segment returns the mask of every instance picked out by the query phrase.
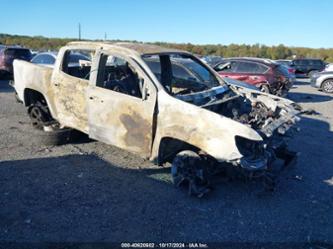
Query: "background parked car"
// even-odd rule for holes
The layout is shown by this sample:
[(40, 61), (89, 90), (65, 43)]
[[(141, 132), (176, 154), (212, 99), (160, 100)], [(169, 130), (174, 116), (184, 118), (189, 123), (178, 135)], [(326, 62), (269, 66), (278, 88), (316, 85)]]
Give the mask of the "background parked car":
[(24, 60), (26, 61), (30, 61), (31, 59), (31, 51), (28, 49), (16, 46), (0, 46), (0, 79), (10, 77), (12, 77), (13, 73), (13, 61), (16, 59)]
[(295, 69), (289, 65), (291, 65), (291, 60), (277, 60), (274, 62), (276, 62), (286, 69), (288, 72), (290, 81), (293, 83), (296, 81)]
[(295, 68), (294, 68), (290, 65), (292, 65), (292, 60), (274, 60), (281, 65), (285, 66), (290, 74), (293, 75), (295, 75), (295, 70), (296, 72)]
[(324, 70), (322, 71), (325, 72), (333, 72), (333, 63), (330, 63), (326, 65)]
[(213, 67), (217, 64), (222, 60), (223, 60), (223, 57), (219, 56), (214, 56), (210, 55), (208, 56), (204, 56), (200, 59), (210, 66)]
[(227, 77), (248, 83), (257, 87), (262, 91), (278, 95), (285, 95), (292, 85), (293, 84), (293, 80), (288, 71), (285, 67), (269, 59), (251, 58), (245, 57), (247, 58), (231, 58), (225, 59), (215, 66), (214, 69), (223, 77)]
[(282, 64), (289, 66), (291, 66), (292, 62), (292, 60), (282, 59), (278, 59), (280, 60), (275, 60), (277, 63)]
[(321, 73), (316, 73), (312, 74), (310, 82), (313, 87), (319, 88), (323, 91), (327, 93), (333, 93), (333, 72), (319, 72)]
[(57, 53), (53, 52), (43, 52), (36, 55), (36, 56), (32, 58), (31, 62), (35, 64), (43, 65), (49, 67), (53, 67), (56, 60)]
[(296, 76), (300, 76), (311, 77), (312, 74), (318, 72), (319, 72), (325, 69), (325, 64), (322, 60), (318, 59), (296, 59), (292, 61), (291, 66), (292, 67), (296, 70), (295, 71)]
[(34, 58), (37, 54), (41, 53), (40, 52), (32, 50), (31, 49), (31, 54), (32, 54), (31, 58)]

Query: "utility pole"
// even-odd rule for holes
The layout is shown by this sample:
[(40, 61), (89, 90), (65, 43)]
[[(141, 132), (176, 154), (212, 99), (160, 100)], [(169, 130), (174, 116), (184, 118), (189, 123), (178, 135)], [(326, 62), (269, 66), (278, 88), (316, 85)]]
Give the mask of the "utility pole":
[(108, 40), (107, 39), (107, 33), (105, 31), (104, 37), (104, 41)]
[(78, 30), (79, 40), (81, 40), (81, 25), (79, 22), (78, 26)]

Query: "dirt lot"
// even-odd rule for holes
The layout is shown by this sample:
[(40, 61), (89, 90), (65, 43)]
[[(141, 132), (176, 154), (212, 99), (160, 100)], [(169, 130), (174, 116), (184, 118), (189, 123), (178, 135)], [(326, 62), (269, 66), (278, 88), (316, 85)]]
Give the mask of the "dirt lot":
[(171, 242), (190, 241), (213, 242), (253, 241), (266, 242), (308, 242), (317, 241), (333, 243), (333, 96), (322, 93), (311, 87), (305, 80), (296, 83), (290, 94), (290, 98), (298, 102), (305, 108), (312, 108), (318, 113), (314, 115), (304, 115), (300, 124), (301, 130), (290, 144), (292, 149), (301, 152), (297, 166), (282, 174), (277, 191), (272, 194), (263, 195), (257, 194), (262, 185), (258, 182), (248, 183), (238, 180), (228, 181), (222, 177), (215, 185), (215, 189), (207, 198), (201, 199), (188, 197), (186, 192), (173, 187), (170, 182), (169, 169), (156, 168), (150, 163), (134, 155), (99, 142), (82, 140), (78, 142), (57, 147), (46, 147), (39, 144), (38, 139), (33, 136), (26, 112), (22, 105), (15, 102), (14, 95), (6, 82), (0, 82), (0, 241), (46, 241), (50, 242), (79, 241), (93, 242), (98, 241), (158, 241)]

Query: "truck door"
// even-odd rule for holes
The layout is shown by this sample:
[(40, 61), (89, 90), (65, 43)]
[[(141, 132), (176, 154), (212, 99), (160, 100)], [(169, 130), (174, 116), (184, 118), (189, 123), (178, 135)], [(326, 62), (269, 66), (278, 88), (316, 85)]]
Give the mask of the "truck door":
[(86, 50), (68, 49), (68, 50), (60, 52), (59, 56), (64, 58), (54, 71), (52, 81), (55, 97), (55, 104), (57, 112), (57, 116), (58, 120), (62, 125), (80, 130), (84, 132), (88, 132), (88, 123), (86, 103), (86, 91), (89, 84), (89, 80), (91, 65), (91, 59), (94, 53), (94, 50)]
[(153, 138), (153, 124), (157, 90), (155, 86), (141, 69), (135, 61), (128, 57), (116, 54), (112, 54), (105, 52), (101, 52), (100, 58), (98, 64), (95, 82), (91, 83), (87, 91), (88, 112), (89, 134), (90, 137), (104, 142), (133, 152), (147, 158), (150, 156)]

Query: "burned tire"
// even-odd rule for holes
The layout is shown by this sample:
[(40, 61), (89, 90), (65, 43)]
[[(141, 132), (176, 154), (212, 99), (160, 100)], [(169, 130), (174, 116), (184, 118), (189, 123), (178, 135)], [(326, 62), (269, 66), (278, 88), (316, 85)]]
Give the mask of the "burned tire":
[(36, 102), (28, 108), (28, 114), (30, 118), (32, 126), (37, 130), (43, 130), (43, 129), (47, 122), (49, 118), (49, 114), (45, 111), (45, 106), (40, 102)]
[(173, 183), (176, 187), (186, 186), (187, 184), (188, 190), (188, 194), (196, 196), (201, 197), (205, 194), (210, 191), (209, 184), (205, 173), (205, 169), (202, 161), (199, 155), (192, 151), (186, 150), (177, 154), (174, 159), (172, 163), (171, 170), (172, 179)]
[(322, 83), (321, 88), (324, 92), (329, 93), (333, 93), (333, 79), (328, 79), (326, 80)]
[(33, 127), (32, 134), (34, 137), (38, 138), (39, 142), (44, 145), (61, 145), (66, 143), (70, 140), (71, 134), (71, 129), (60, 129), (58, 126), (56, 121), (52, 119), (51, 115), (49, 113), (47, 105), (42, 101), (38, 101), (31, 105), (28, 109), (28, 114), (30, 118)]

